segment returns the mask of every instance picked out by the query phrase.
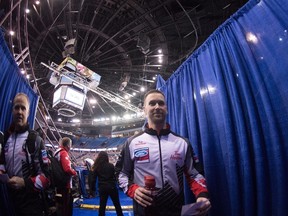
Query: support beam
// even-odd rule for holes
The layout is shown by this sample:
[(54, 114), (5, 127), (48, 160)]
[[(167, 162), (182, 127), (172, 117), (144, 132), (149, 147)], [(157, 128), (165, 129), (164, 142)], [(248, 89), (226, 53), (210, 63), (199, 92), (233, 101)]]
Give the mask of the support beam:
[(59, 75), (63, 76), (75, 82), (81, 86), (115, 103), (123, 107), (136, 113), (142, 113), (142, 109), (139, 108), (131, 104), (127, 101), (121, 97), (114, 95), (98, 87), (93, 88), (88, 87), (88, 83), (81, 77), (78, 76), (74, 73), (67, 70), (63, 68), (62, 67), (61, 72), (57, 70), (58, 66), (56, 63), (52, 62), (51, 66), (48, 65), (42, 62), (41, 63), (41, 64)]

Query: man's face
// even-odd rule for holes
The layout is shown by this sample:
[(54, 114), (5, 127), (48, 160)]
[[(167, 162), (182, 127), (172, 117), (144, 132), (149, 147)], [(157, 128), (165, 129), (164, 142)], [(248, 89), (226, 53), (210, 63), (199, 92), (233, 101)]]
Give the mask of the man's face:
[(16, 127), (21, 127), (26, 125), (27, 124), (27, 120), (29, 115), (29, 105), (28, 101), (26, 97), (22, 95), (18, 95), (14, 100), (13, 105), (13, 112), (12, 110), (13, 117), (13, 121)]
[(159, 93), (150, 93), (146, 98), (144, 102), (144, 111), (145, 115), (148, 119), (148, 122), (156, 124), (160, 124), (165, 123), (167, 111), (167, 107), (165, 101), (165, 99), (163, 95)]
[(67, 151), (71, 151), (70, 150), (72, 146), (72, 142), (68, 142), (70, 143), (66, 146), (67, 150)]

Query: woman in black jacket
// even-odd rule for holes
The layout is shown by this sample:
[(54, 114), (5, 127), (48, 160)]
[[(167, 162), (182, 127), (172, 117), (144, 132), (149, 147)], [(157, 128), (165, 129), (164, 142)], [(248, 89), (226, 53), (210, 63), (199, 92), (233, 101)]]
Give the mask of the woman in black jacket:
[(92, 171), (94, 175), (93, 181), (94, 185), (98, 176), (98, 184), (100, 200), (99, 215), (99, 216), (103, 216), (105, 215), (105, 211), (108, 198), (108, 196), (110, 196), (112, 200), (116, 210), (117, 216), (123, 216), (122, 209), (120, 204), (118, 190), (116, 184), (115, 171), (114, 166), (111, 162), (110, 164), (109, 161), (108, 155), (105, 151), (101, 151), (98, 155), (92, 167)]

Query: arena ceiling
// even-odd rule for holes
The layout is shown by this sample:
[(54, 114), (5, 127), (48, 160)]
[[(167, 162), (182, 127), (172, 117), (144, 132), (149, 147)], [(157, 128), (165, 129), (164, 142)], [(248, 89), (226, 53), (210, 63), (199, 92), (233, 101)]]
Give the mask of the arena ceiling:
[[(24, 59), (19, 65), (27, 74), (31, 74), (29, 81), (33, 88), (36, 82), (40, 94), (51, 116), (56, 119), (58, 113), (52, 106), (54, 87), (49, 81), (52, 72), (41, 63), (49, 65), (53, 62), (59, 65), (68, 54), (73, 58), (101, 76), (101, 80), (98, 87), (114, 95), (124, 98), (128, 95), (131, 104), (137, 107), (142, 107), (143, 92), (139, 89), (143, 86), (147, 90), (155, 87), (155, 77), (160, 74), (164, 79), (169, 78), (185, 59), (206, 40), (211, 33), (248, 1), (244, 0), (43, 0), (37, 1), (33, 0), (1, 0), (0, 5), (0, 16), (1, 24), (5, 32), (5, 37), (12, 53), (16, 56), (24, 52), (25, 47), (29, 47), (29, 55), (22, 55)], [(91, 119), (114, 115), (123, 115), (127, 112), (127, 108), (93, 92), (88, 90), (84, 109), (78, 111), (76, 117), (83, 119)], [(72, 39), (74, 45), (67, 50), (67, 42)], [(97, 103), (93, 105), (88, 100), (96, 99)], [(12, 36), (8, 33), (12, 30), (16, 33)]]

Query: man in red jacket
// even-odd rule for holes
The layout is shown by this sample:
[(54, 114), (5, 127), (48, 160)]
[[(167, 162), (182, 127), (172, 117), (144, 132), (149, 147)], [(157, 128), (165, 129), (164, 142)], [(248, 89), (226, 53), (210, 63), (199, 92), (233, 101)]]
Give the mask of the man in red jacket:
[[(54, 153), (55, 156), (62, 166), (65, 173), (69, 174), (71, 177), (67, 184), (65, 188), (57, 188), (57, 193), (61, 194), (62, 195), (61, 202), (61, 215), (64, 216), (72, 216), (73, 212), (73, 198), (71, 193), (72, 185), (72, 176), (78, 175), (77, 174), (77, 173), (71, 166), (71, 161), (68, 152), (69, 152), (72, 145), (72, 141), (69, 137), (65, 137), (61, 139), (60, 144), (60, 148), (56, 150), (55, 155)], [(57, 211), (59, 212), (59, 208)]]

